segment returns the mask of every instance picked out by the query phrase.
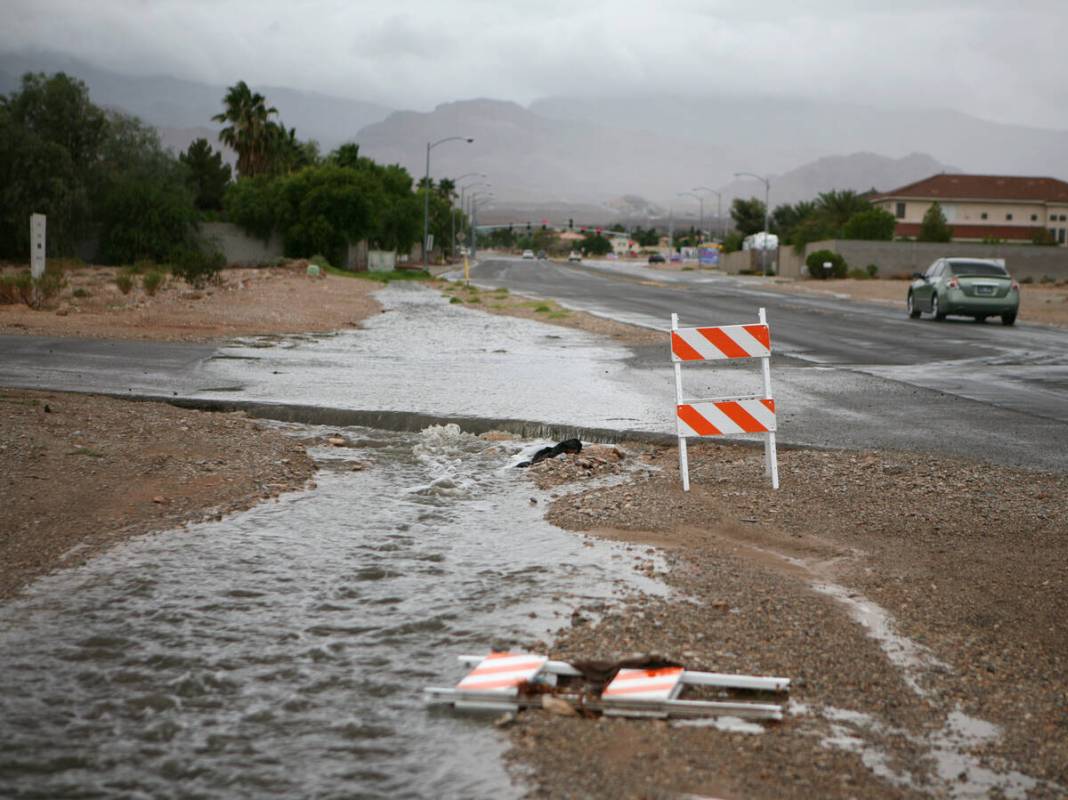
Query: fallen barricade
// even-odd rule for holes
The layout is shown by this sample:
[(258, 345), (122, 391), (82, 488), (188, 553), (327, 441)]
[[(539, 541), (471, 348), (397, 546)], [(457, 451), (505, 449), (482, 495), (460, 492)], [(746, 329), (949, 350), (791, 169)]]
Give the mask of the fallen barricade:
[(684, 717), (729, 716), (746, 719), (782, 720), (783, 706), (773, 703), (730, 701), (688, 700), (679, 697), (686, 687), (713, 687), (738, 691), (787, 692), (790, 682), (789, 678), (740, 675), (694, 671), (661, 659), (649, 658), (606, 664), (554, 661), (545, 656), (530, 654), (493, 652), (485, 656), (459, 656), (461, 662), (474, 667), (454, 688), (425, 688), (425, 698), (428, 703), (450, 705), (457, 710), (510, 712), (565, 703), (578, 714), (662, 719)]

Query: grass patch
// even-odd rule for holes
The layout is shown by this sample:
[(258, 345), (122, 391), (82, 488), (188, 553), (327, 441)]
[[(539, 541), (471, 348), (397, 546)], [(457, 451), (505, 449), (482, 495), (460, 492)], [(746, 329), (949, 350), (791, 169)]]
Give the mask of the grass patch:
[(460, 298), (454, 296), (450, 298), (450, 304), (462, 304), (463, 302), (464, 301)]
[(475, 296), (477, 297), (472, 297), (468, 298), (467, 302), (471, 304), (479, 304), (482, 302), (480, 297)]
[(430, 274), (421, 270), (399, 270), (375, 272), (367, 271), (359, 272), (346, 270), (330, 266), (320, 268), (326, 274), (343, 277), (374, 281), (386, 284), (394, 281), (417, 280), (415, 281), (434, 280)]
[(552, 312), (552, 308), (550, 306), (543, 304), (539, 304), (533, 309), (537, 313), (548, 313)]
[(0, 394), (0, 401), (19, 405), (32, 406), (38, 406), (38, 400), (34, 399), (20, 398), (8, 395)]
[(509, 290), (505, 287), (499, 287), (493, 291), (497, 294), (502, 296), (506, 296), (509, 294)]
[(569, 312), (565, 310), (561, 310), (550, 313), (548, 316), (549, 319), (555, 319), (564, 318), (568, 316)]

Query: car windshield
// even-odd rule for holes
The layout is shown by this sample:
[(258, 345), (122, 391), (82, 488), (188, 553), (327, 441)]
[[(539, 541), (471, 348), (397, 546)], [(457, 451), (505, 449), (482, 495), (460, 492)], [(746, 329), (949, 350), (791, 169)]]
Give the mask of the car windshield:
[(981, 262), (950, 262), (950, 270), (953, 275), (960, 276), (973, 276), (1008, 277), (1007, 270), (999, 265)]

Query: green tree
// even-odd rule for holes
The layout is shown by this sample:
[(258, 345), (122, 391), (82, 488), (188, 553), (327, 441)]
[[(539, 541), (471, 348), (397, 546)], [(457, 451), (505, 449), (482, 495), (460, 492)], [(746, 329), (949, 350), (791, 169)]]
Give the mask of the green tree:
[(62, 73), (51, 75), (29, 73), (23, 76), (19, 89), (0, 99), (0, 256), (23, 259), (29, 256), (29, 218), (32, 213), (42, 213), (48, 216), (48, 249), (51, 254), (70, 252), (76, 242), (88, 234), (91, 226), (91, 189), (98, 152), (108, 133), (108, 121), (104, 112), (91, 103), (85, 84)]
[(857, 240), (876, 240), (889, 241), (893, 239), (896, 223), (896, 219), (893, 214), (883, 209), (873, 208), (856, 213), (848, 220), (843, 228), (842, 235), (844, 239)]
[(600, 234), (596, 233), (586, 233), (578, 248), (586, 255), (599, 256), (612, 252), (612, 245), (609, 239)]
[(270, 117), (278, 113), (274, 107), (267, 107), (265, 96), (253, 92), (243, 80), (228, 88), (223, 101), (226, 110), (212, 117), (215, 122), (226, 123), (219, 134), (219, 140), (238, 153), (237, 170), (241, 177), (253, 177), (269, 170), (272, 147), (277, 143), (277, 134)]
[(213, 151), (207, 139), (199, 138), (190, 144), (187, 150), (179, 156), (180, 161), (185, 165), (188, 171), (188, 181), (195, 195), (195, 204), (201, 211), (214, 211), (221, 210), (226, 189), (231, 179), (231, 166), (223, 162), (221, 152)]
[(228, 219), (250, 234), (267, 241), (273, 232), (279, 229), (280, 210), (282, 203), (280, 195), (281, 181), (273, 176), (261, 175), (256, 177), (244, 179), (230, 184), (224, 197), (224, 208)]
[(923, 217), (917, 241), (930, 242), (950, 242), (953, 234), (940, 205), (937, 201), (932, 204)]
[(816, 213), (826, 228), (837, 236), (848, 220), (854, 215), (871, 209), (871, 203), (852, 190), (833, 190), (819, 194), (816, 201)]
[(731, 216), (736, 229), (746, 236), (762, 231), (765, 223), (765, 206), (764, 202), (756, 198), (745, 199), (736, 197), (731, 204)]
[(329, 165), (308, 168), (282, 179), (279, 189), (279, 226), (282, 232), (286, 255), (293, 257), (309, 257), (317, 253), (323, 254), (333, 263), (343, 263), (347, 245), (367, 238), (372, 231), (377, 186), (368, 175), (359, 171)]

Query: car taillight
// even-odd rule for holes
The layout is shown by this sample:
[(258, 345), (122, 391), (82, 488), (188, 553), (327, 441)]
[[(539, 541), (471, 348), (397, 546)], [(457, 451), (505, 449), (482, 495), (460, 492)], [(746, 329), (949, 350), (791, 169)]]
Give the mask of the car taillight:
[(955, 277), (951, 277), (947, 284), (948, 288), (956, 289), (959, 288), (959, 280)]
[(1018, 282), (1014, 280), (1013, 280), (1011, 284), (1010, 289), (1013, 291), (1018, 291), (1020, 287)]

